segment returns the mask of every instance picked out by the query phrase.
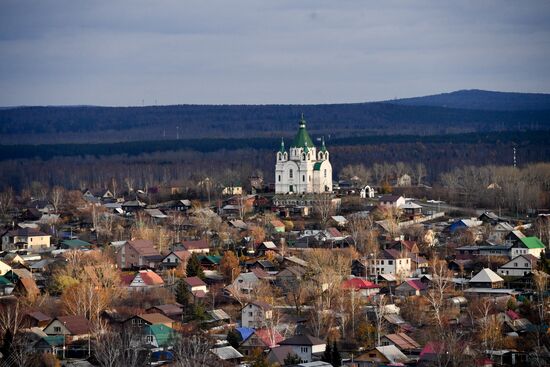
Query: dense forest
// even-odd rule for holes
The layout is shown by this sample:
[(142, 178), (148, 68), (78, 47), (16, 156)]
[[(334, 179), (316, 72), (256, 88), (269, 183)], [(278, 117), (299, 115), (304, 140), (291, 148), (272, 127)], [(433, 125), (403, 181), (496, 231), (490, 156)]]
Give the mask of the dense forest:
[[(454, 104), (460, 104), (463, 109), (434, 106), (419, 106), (397, 105), (406, 101), (400, 100), (389, 103), (366, 103), (311, 105), (191, 105), (124, 107), (97, 107), (89, 106), (67, 107), (25, 107), (0, 109), (0, 144), (25, 144), (113, 142), (126, 141), (187, 139), (233, 137), (243, 138), (288, 136), (293, 133), (301, 113), (305, 114), (309, 130), (315, 135), (337, 137), (402, 134), (427, 135), (453, 134), (467, 132), (548, 129), (550, 125), (550, 103), (542, 103), (549, 99), (547, 94), (540, 103), (531, 102), (528, 94), (522, 105), (519, 98), (500, 97), (491, 95), (486, 96), (487, 108), (481, 108), (485, 100), (468, 95), (469, 104), (456, 97)], [(510, 109), (524, 106), (526, 110), (487, 110), (494, 105), (501, 106), (508, 104)]]

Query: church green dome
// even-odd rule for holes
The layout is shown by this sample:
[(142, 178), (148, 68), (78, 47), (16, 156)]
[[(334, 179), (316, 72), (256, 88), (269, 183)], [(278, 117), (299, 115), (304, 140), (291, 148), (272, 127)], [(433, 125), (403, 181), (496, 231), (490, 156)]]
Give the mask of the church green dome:
[(291, 147), (298, 148), (305, 148), (310, 147), (310, 148), (314, 147), (314, 146), (313, 142), (306, 129), (306, 121), (304, 120), (303, 113), (300, 121), (299, 124), (299, 129), (292, 143)]

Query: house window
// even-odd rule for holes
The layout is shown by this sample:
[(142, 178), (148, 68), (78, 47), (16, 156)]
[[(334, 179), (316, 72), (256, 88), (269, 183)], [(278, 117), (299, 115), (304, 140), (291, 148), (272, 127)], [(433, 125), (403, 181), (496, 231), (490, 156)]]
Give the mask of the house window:
[(146, 338), (147, 343), (153, 343), (153, 336), (151, 335), (147, 335)]
[(290, 169), (289, 172), (289, 178), (293, 178), (293, 169)]
[(514, 267), (517, 267), (517, 262), (515, 262), (514, 265)]
[(528, 267), (530, 265), (527, 263), (525, 263), (525, 267)]
[(61, 327), (57, 326), (54, 327), (54, 332), (59, 333), (61, 332)]
[(308, 353), (308, 347), (301, 347), (301, 353)]
[(249, 312), (249, 317), (253, 317), (253, 312)]
[(393, 260), (388, 260), (388, 264), (391, 265), (393, 265)]

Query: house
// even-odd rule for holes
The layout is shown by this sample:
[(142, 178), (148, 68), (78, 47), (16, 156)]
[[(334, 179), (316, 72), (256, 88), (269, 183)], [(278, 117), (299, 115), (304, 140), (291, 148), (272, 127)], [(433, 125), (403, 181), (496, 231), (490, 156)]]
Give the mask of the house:
[(243, 194), (243, 190), (242, 186), (225, 186), (222, 191), (222, 195), (226, 196), (231, 195), (241, 195)]
[(413, 202), (408, 202), (404, 204), (399, 208), (402, 210), (404, 216), (409, 219), (412, 220), (422, 217), (422, 206), (419, 205)]
[(249, 356), (257, 349), (265, 350), (274, 348), (278, 346), (280, 342), (284, 340), (284, 337), (274, 328), (259, 328), (256, 330), (254, 330), (252, 334), (247, 338), (241, 342), (238, 349), (242, 350), (244, 355)]
[(188, 241), (183, 241), (181, 245), (182, 245), (183, 249), (191, 253), (203, 253), (205, 254), (210, 252), (210, 248), (208, 243), (206, 239), (200, 239), (202, 240)]
[(428, 286), (424, 283), (417, 279), (408, 279), (395, 288), (395, 292), (396, 296), (401, 296), (405, 297), (412, 296), (419, 296), (427, 292)]
[(260, 279), (255, 273), (251, 271), (252, 272), (241, 273), (235, 278), (230, 287), (234, 291), (241, 293), (247, 294), (251, 293), (256, 286), (259, 285)]
[(203, 298), (206, 294), (208, 291), (207, 284), (201, 279), (197, 277), (188, 277), (183, 279), (188, 289), (195, 297), (199, 298)]
[(272, 261), (266, 260), (257, 260), (249, 267), (252, 268), (258, 268), (263, 270), (266, 272), (276, 272), (278, 267)]
[(129, 200), (124, 202), (121, 206), (122, 210), (126, 213), (134, 213), (139, 211), (146, 207), (146, 204), (138, 199), (134, 200)]
[(15, 286), (12, 292), (12, 295), (20, 297), (24, 297), (33, 299), (40, 295), (40, 291), (34, 279), (26, 277), (22, 277), (15, 282)]
[(389, 246), (389, 248), (394, 249), (402, 253), (407, 255), (412, 254), (419, 254), (420, 251), (416, 241), (404, 240), (399, 240)]
[(418, 354), (420, 352), (421, 348), (420, 344), (417, 342), (406, 333), (396, 333), (394, 334), (390, 334), (384, 335), (381, 339), (381, 345), (384, 346), (390, 345), (394, 345), (402, 352), (408, 355), (414, 354)]
[(289, 266), (275, 275), (277, 285), (287, 291), (293, 289), (302, 279), (308, 270), (299, 266)]
[(292, 346), (292, 352), (299, 357), (302, 363), (313, 362), (313, 356), (322, 354), (325, 350), (326, 346), (326, 342), (320, 339), (315, 337), (308, 334), (301, 335), (296, 335), (284, 340), (279, 343), (282, 346)]
[(0, 276), (0, 296), (3, 296), (8, 295), (12, 293), (14, 288), (14, 285), (10, 280), (3, 276)]
[(183, 314), (183, 310), (182, 305), (178, 304), (179, 303), (176, 303), (172, 304), (167, 304), (159, 305), (151, 307), (146, 310), (146, 313), (159, 313), (174, 320), (179, 320)]
[(475, 219), (461, 219), (454, 222), (448, 226), (445, 230), (452, 234), (458, 230), (462, 230), (467, 229), (474, 228), (478, 227), (483, 224), (483, 222), (474, 218)]
[(61, 243), (60, 247), (63, 249), (74, 250), (89, 249), (93, 246), (91, 243), (78, 239), (71, 239), (67, 240), (63, 240)]
[(18, 249), (26, 249), (32, 251), (36, 251), (42, 249), (46, 249), (50, 247), (51, 236), (33, 228), (18, 228), (18, 229), (7, 231), (2, 237), (2, 251)]
[(215, 270), (218, 269), (221, 262), (222, 257), (218, 255), (198, 255), (198, 259), (203, 269)]
[(265, 241), (258, 245), (258, 246), (256, 250), (258, 256), (265, 256), (265, 253), (268, 251), (278, 252), (279, 250), (275, 244), (271, 241)]
[(395, 208), (399, 208), (403, 205), (404, 205), (406, 201), (404, 197), (403, 196), (393, 195), (385, 195), (379, 198), (379, 206), (384, 208), (388, 208), (392, 207)]
[(146, 313), (144, 314), (136, 315), (129, 318), (123, 323), (125, 327), (139, 328), (143, 328), (148, 325), (163, 325), (172, 328), (174, 325), (174, 320), (162, 314), (158, 313)]
[(51, 317), (39, 311), (35, 311), (31, 312), (28, 312), (23, 316), (22, 323), (26, 328), (37, 327), (43, 329), (52, 321)]
[(409, 358), (404, 354), (394, 345), (390, 344), (391, 345), (380, 346), (373, 348), (362, 354), (356, 357), (354, 360), (357, 364), (358, 367), (366, 367), (387, 365), (389, 364), (393, 365), (397, 365), (409, 362)]
[(44, 328), (44, 332), (49, 336), (63, 335), (67, 339), (67, 343), (74, 341), (88, 338), (90, 336), (91, 326), (88, 320), (84, 316), (78, 315), (72, 315), (68, 316), (59, 316), (54, 319)]
[(83, 197), (85, 200), (98, 199), (102, 201), (110, 201), (115, 199), (115, 198), (111, 191), (107, 189), (101, 189), (97, 190), (85, 189), (83, 193)]
[(497, 273), (503, 276), (522, 277), (531, 273), (533, 269), (536, 269), (538, 258), (530, 254), (526, 254), (517, 256), (510, 261), (498, 268)]
[(393, 274), (402, 277), (407, 277), (411, 276), (411, 258), (403, 255), (399, 251), (392, 249), (386, 249), (376, 258), (368, 258), (366, 261), (369, 268), (369, 274)]
[(2, 261), (0, 261), (0, 276), (4, 275), (5, 274), (12, 269), (10, 265), (7, 264)]
[(164, 324), (160, 323), (158, 324), (145, 324), (143, 328), (144, 339), (145, 343), (155, 348), (165, 348), (171, 346), (176, 337), (175, 331), (170, 327)]
[(124, 269), (139, 267), (154, 267), (156, 262), (159, 261), (160, 254), (156, 249), (152, 241), (148, 240), (128, 240), (119, 249), (117, 253), (117, 264), (119, 268)]
[(489, 268), (484, 268), (472, 278), (470, 279), (469, 284), (471, 287), (478, 288), (502, 288), (504, 283), (503, 279)]
[(244, 357), (241, 353), (231, 346), (225, 346), (221, 347), (218, 347), (210, 349), (211, 354), (212, 353), (221, 360), (229, 363), (233, 363), (234, 365), (238, 365), (239, 363)]
[(176, 267), (181, 263), (186, 263), (191, 254), (189, 251), (185, 250), (175, 250), (177, 251), (172, 251), (162, 259), (162, 265), (166, 267)]
[(143, 290), (155, 288), (159, 288), (164, 286), (164, 280), (157, 274), (151, 270), (141, 270), (136, 274), (122, 275), (122, 283), (128, 287), (133, 290)]
[(285, 231), (285, 226), (283, 222), (279, 220), (275, 219), (269, 222), (269, 226), (272, 230), (273, 232), (278, 233), (284, 233)]
[(513, 258), (519, 255), (525, 254), (529, 254), (535, 256), (536, 258), (540, 258), (540, 254), (545, 248), (544, 244), (540, 240), (539, 238), (535, 237), (523, 237), (519, 239), (520, 240), (515, 242), (511, 248), (510, 257)]
[(264, 324), (263, 320), (271, 319), (273, 316), (273, 311), (271, 305), (264, 302), (258, 301), (253, 301), (245, 305), (241, 310), (241, 326), (247, 328), (260, 328)]
[(513, 231), (514, 231), (514, 227), (507, 222), (501, 221), (492, 226), (488, 239), (488, 240), (492, 242), (503, 243), (505, 240), (506, 235)]
[(412, 254), (410, 255), (411, 261), (411, 270), (414, 276), (419, 276), (423, 274), (427, 274), (429, 269), (429, 262), (423, 257), (416, 254)]
[(375, 294), (379, 292), (379, 286), (367, 280), (356, 277), (344, 281), (342, 284), (342, 289), (347, 290), (353, 290), (359, 292), (362, 297), (368, 297)]

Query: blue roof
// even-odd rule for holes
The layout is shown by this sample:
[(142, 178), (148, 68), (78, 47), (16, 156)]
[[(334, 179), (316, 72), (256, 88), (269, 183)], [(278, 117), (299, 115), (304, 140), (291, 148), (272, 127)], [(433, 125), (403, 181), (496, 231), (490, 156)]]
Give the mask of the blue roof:
[(236, 329), (241, 335), (241, 337), (243, 341), (247, 339), (254, 333), (254, 329), (250, 328), (241, 327)]

